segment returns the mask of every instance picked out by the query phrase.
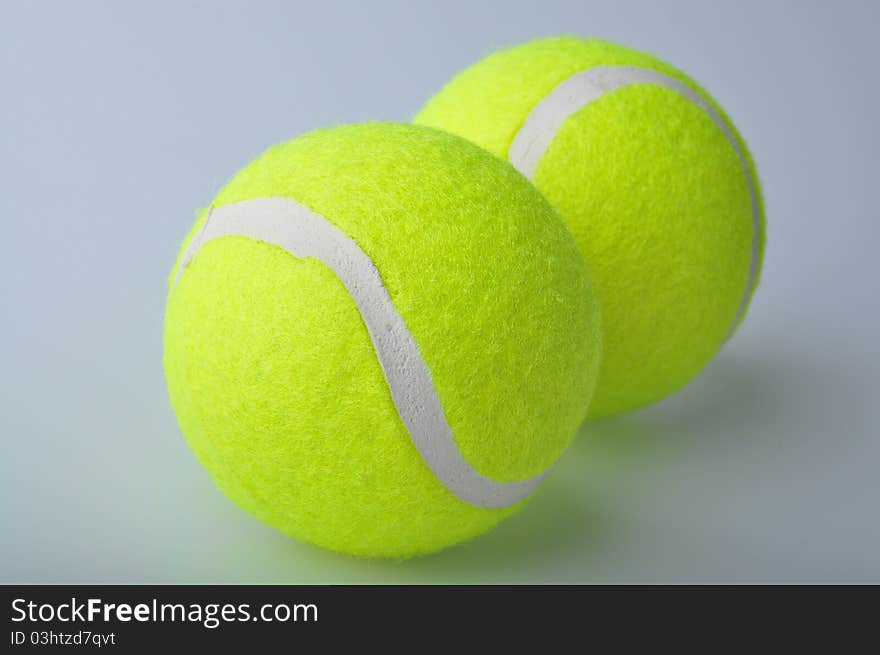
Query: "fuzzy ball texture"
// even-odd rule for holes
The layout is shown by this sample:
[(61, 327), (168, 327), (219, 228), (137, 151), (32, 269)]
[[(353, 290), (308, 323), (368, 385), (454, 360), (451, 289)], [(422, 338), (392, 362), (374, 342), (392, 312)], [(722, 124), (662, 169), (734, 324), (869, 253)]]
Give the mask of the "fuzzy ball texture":
[[(212, 206), (266, 197), (291, 198), (331, 222), (352, 238), (371, 259), (426, 361), (460, 453), (482, 474), (500, 482), (541, 474), (563, 452), (585, 416), (598, 372), (600, 341), (597, 311), (585, 265), (572, 238), (551, 205), (507, 163), (459, 137), (421, 126), (370, 123), (314, 132), (273, 147), (241, 171), (219, 193)], [(421, 459), (397, 411), (361, 315), (343, 284), (321, 260), (295, 257), (280, 247), (240, 235), (207, 241), (173, 285), (180, 259), (172, 272), (165, 322), (164, 361), (171, 400), (188, 443), (224, 493), (263, 521), (291, 535), (333, 550), (361, 556), (405, 557), (435, 551), (484, 532), (519, 508), (488, 509), (464, 503), (446, 489)], [(182, 254), (205, 220), (204, 211), (183, 245)]]
[(748, 285), (753, 239), (758, 239), (758, 273), (764, 245), (764, 218), (754, 166), (743, 141), (725, 114), (704, 90), (682, 72), (651, 55), (601, 40), (561, 37), (536, 41), (496, 53), (459, 74), (424, 107), (414, 122), (458, 133), (504, 158), (531, 110), (564, 80), (597, 66), (636, 66), (655, 70), (678, 80), (702, 95), (725, 121), (748, 161), (758, 198), (760, 229), (754, 229), (753, 205), (744, 168), (732, 144), (704, 110), (674, 90), (651, 84), (635, 84), (606, 93), (567, 118), (538, 164), (532, 181), (559, 210), (587, 261), (603, 318), (604, 342), (602, 366), (589, 416), (599, 417), (629, 410), (660, 400), (695, 377), (715, 355), (733, 328), (741, 301), (749, 299), (758, 281)]

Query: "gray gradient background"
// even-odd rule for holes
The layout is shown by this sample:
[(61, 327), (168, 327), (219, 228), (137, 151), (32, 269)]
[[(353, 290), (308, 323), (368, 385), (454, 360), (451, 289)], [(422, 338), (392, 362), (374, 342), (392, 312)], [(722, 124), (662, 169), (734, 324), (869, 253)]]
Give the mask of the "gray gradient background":
[[(880, 581), (880, 491), (878, 290), (878, 63), (876, 3), (486, 2), (466, 2), (334, 3), (3, 3), (0, 13), (0, 214), (2, 221), (0, 356), (0, 582), (635, 582)], [(702, 80), (730, 113), (751, 145), (766, 192), (769, 234), (763, 281), (741, 332), (693, 385), (654, 408), (587, 426), (532, 504), (492, 533), (438, 555), (407, 562), (358, 561), (302, 545), (260, 524), (222, 497), (187, 449), (167, 401), (160, 356), (166, 275), (196, 209), (208, 202), (228, 177), (269, 145), (311, 128), (368, 119), (407, 120), (450, 75), (497, 47), (560, 32), (598, 35), (655, 52)]]

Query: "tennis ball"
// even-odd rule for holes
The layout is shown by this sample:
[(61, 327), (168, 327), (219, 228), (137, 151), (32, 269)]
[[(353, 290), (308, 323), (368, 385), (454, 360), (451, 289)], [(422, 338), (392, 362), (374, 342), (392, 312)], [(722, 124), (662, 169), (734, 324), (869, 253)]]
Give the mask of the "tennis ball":
[(602, 310), (604, 346), (598, 385), (590, 410), (591, 417), (615, 414), (657, 401), (686, 384), (701, 371), (742, 321), (759, 277), (764, 245), (764, 218), (758, 180), (745, 143), (717, 103), (689, 77), (656, 57), (608, 42), (564, 36), (529, 43), (496, 53), (459, 74), (426, 105), (414, 122), (454, 132), (513, 162), (559, 210), (590, 267), (596, 298)]
[(540, 484), (585, 417), (598, 370), (600, 336), (587, 270), (574, 242), (555, 210), (511, 165), (457, 136), (414, 125), (371, 123), (318, 131), (273, 147), (234, 176), (194, 225), (171, 274), (164, 331), (164, 361), (170, 398), (188, 443), (224, 493), (258, 518), (288, 534), (335, 551), (362, 556), (404, 557), (435, 551), (482, 533), (515, 511)]

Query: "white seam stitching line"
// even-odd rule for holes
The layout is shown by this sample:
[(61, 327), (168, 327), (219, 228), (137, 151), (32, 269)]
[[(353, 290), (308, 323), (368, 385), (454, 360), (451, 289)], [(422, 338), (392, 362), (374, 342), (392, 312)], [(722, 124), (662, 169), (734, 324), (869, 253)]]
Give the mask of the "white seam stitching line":
[(261, 198), (212, 208), (202, 229), (186, 250), (174, 281), (174, 289), (186, 267), (205, 243), (224, 236), (240, 235), (278, 246), (299, 258), (314, 257), (334, 271), (351, 295), (365, 323), (397, 410), (416, 448), (437, 479), (460, 500), (479, 507), (502, 508), (515, 504), (530, 495), (543, 481), (550, 469), (530, 478), (507, 482), (495, 481), (479, 473), (462, 457), (447, 421), (430, 372), (422, 357), (416, 342), (396, 308), (372, 260), (350, 237), (324, 218), (292, 200), (285, 198)]
[(755, 183), (750, 169), (743, 152), (729, 127), (707, 100), (689, 86), (674, 78), (654, 70), (633, 66), (598, 66), (575, 74), (559, 84), (534, 107), (515, 136), (510, 146), (508, 159), (527, 178), (532, 179), (542, 158), (566, 119), (606, 93), (635, 84), (654, 84), (677, 92), (701, 108), (722, 131), (734, 149), (744, 170), (752, 204), (753, 232), (751, 254), (747, 284), (736, 313), (725, 340), (732, 336), (744, 313), (756, 279), (759, 254), (760, 232), (760, 212)]

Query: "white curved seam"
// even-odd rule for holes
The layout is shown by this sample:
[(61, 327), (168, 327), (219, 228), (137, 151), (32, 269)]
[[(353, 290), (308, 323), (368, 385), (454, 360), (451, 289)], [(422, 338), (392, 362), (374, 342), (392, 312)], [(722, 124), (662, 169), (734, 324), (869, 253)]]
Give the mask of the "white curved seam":
[(299, 258), (314, 257), (332, 269), (351, 295), (365, 323), (398, 413), (409, 432), (413, 444), (436, 478), (460, 500), (479, 507), (502, 508), (516, 504), (531, 494), (549, 473), (549, 468), (537, 475), (523, 480), (499, 482), (482, 475), (466, 461), (459, 450), (435, 389), (430, 371), (422, 356), (415, 340), (395, 306), (372, 260), (351, 238), (323, 217), (288, 198), (262, 198), (221, 206), (210, 210), (203, 227), (186, 249), (172, 287), (176, 287), (185, 269), (206, 242), (226, 236), (245, 236), (280, 247)]
[(755, 181), (743, 151), (728, 125), (708, 101), (692, 88), (679, 80), (654, 70), (633, 66), (598, 66), (575, 74), (563, 81), (534, 107), (515, 136), (509, 149), (508, 160), (528, 178), (533, 179), (539, 163), (566, 119), (587, 105), (609, 92), (635, 84), (652, 84), (675, 91), (700, 107), (721, 130), (734, 149), (744, 171), (751, 200), (753, 227), (750, 264), (746, 286), (725, 340), (732, 336), (744, 313), (756, 281), (760, 249), (760, 209)]

